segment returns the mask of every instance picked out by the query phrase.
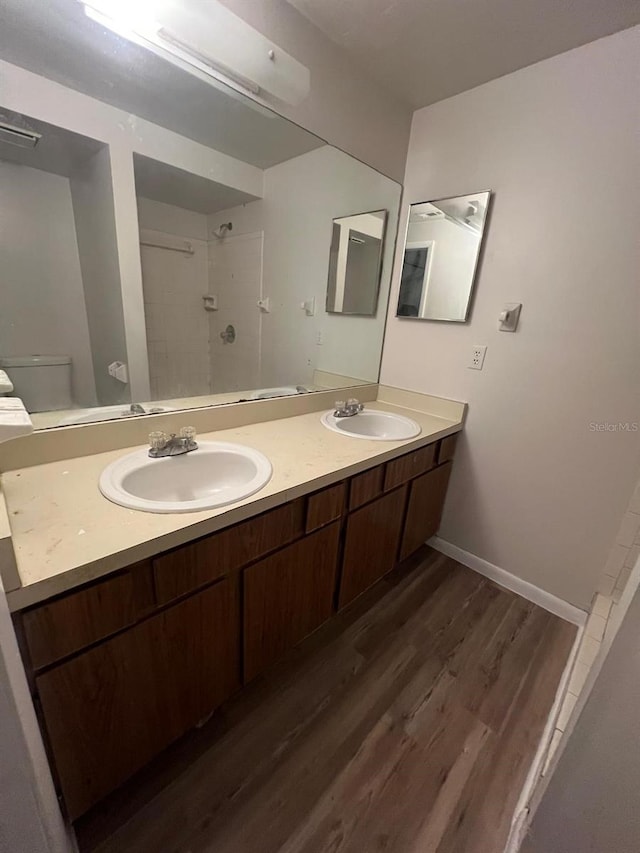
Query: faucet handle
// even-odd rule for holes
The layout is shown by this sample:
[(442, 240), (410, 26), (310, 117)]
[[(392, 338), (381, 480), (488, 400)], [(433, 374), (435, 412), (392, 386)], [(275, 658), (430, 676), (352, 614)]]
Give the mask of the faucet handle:
[(345, 406), (345, 401), (343, 400), (337, 400), (334, 405), (336, 411), (344, 410)]
[(167, 441), (167, 434), (163, 431), (152, 431), (148, 437), (150, 446), (152, 450), (157, 450), (162, 449), (165, 445)]
[(192, 426), (185, 426), (180, 429), (180, 437), (190, 442), (194, 442), (196, 437), (196, 429)]
[(360, 412), (364, 410), (364, 405), (356, 398), (350, 398), (347, 402), (347, 408), (355, 411)]

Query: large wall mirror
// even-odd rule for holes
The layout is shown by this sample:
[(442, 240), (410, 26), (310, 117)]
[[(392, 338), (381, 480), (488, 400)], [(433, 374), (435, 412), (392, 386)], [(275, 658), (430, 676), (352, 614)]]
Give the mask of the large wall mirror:
[[(51, 22), (101, 47), (99, 62), (110, 62), (126, 102), (115, 106), (90, 95), (92, 66), (87, 63), (85, 95), (58, 85), (55, 104), (35, 87), (21, 86), (23, 69), (5, 65), (15, 78), (8, 101), (0, 108), (0, 258), (2, 270), (2, 310), (0, 314), (0, 365), (30, 410), (36, 428), (51, 427), (376, 382), (378, 378), (401, 190), (400, 185), (234, 90), (207, 85), (130, 45), (126, 50), (106, 50), (111, 34), (89, 25), (80, 10), (69, 9), (70, 18)], [(37, 45), (29, 45), (28, 4), (13, 3), (17, 65), (26, 65), (30, 49), (37, 59)]]
[(397, 309), (397, 317), (466, 323), (469, 313), (475, 277), (483, 239), (490, 197), (489, 191), (414, 204), (410, 208)]

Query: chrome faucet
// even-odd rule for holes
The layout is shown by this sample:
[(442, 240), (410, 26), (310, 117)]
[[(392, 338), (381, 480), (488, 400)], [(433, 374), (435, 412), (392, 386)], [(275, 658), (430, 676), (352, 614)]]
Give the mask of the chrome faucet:
[(129, 410), (129, 413), (133, 415), (146, 414), (145, 409), (138, 403), (131, 403)]
[(346, 403), (343, 401), (336, 401), (335, 406), (334, 417), (339, 418), (352, 417), (363, 411), (364, 405), (355, 398), (349, 398)]
[(199, 444), (195, 441), (196, 431), (194, 427), (184, 427), (180, 429), (180, 436), (173, 433), (168, 437), (163, 431), (156, 431), (149, 434), (149, 438), (150, 448), (147, 454), (153, 458), (158, 458), (182, 455), (197, 449)]

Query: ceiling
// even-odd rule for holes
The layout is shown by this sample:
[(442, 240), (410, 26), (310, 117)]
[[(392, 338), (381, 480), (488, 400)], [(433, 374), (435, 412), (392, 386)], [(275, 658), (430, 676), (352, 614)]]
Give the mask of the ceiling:
[(287, 0), (350, 55), (362, 68), (397, 96), (416, 108), (433, 103), (547, 58), (640, 23), (640, 2), (636, 0)]
[[(324, 145), (323, 140), (221, 84), (216, 88), (107, 30), (85, 16), (81, 5), (75, 0), (0, 0), (0, 58), (164, 127), (262, 169), (275, 165)], [(0, 79), (0, 109), (2, 108)]]
[(135, 153), (134, 158), (135, 184), (138, 196), (161, 202), (203, 214), (209, 214), (254, 201), (257, 197), (200, 176)]

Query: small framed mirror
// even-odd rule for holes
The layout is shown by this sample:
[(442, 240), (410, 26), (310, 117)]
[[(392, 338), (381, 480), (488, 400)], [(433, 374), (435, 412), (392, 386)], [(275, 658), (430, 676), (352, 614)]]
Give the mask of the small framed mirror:
[(424, 202), (411, 205), (405, 247), (401, 281), (396, 316), (403, 318), (455, 322), (467, 322), (491, 193), (485, 192)]
[(326, 310), (330, 313), (369, 316), (375, 316), (377, 309), (383, 247), (387, 218), (387, 210), (378, 210), (334, 219), (330, 252), (326, 305)]

